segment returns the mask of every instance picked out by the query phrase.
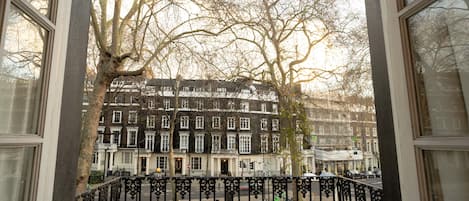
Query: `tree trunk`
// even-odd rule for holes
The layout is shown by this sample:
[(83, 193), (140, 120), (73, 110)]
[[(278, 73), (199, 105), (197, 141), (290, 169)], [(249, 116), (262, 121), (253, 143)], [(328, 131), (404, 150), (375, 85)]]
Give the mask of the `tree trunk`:
[[(87, 111), (82, 121), (81, 135), (80, 152), (78, 163), (77, 176), (76, 182), (77, 186), (77, 193), (82, 193), (86, 191), (91, 165), (95, 142), (97, 137), (97, 129), (99, 124), (99, 120), (107, 89), (113, 78), (107, 75), (102, 71), (98, 71), (96, 77), (93, 90), (91, 96), (89, 96), (89, 104), (87, 108)], [(97, 69), (103, 69), (103, 67), (114, 64), (105, 62), (101, 59), (102, 61), (98, 64)]]

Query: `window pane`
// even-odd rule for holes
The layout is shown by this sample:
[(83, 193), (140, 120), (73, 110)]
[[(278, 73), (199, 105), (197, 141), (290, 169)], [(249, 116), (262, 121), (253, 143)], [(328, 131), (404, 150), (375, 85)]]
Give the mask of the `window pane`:
[(17, 201), (30, 200), (28, 199), (30, 192), (32, 176), (34, 152), (34, 148), (30, 147), (28, 148), (0, 148), (0, 193), (1, 197), (0, 200)]
[(415, 79), (415, 84), (418, 91), (418, 95), (419, 113), (421, 120), (423, 135), (448, 136), (455, 136), (468, 135), (469, 131), (467, 111), (469, 107), (469, 36), (469, 29), (467, 29), (469, 22), (469, 14), (468, 5), (462, 0), (445, 0), (436, 2), (408, 20), (411, 44), (414, 63), (413, 67), (416, 74)]
[(442, 201), (465, 200), (469, 197), (469, 175), (469, 151), (424, 151), (424, 156), (426, 175), (428, 186), (428, 191), (430, 194), (430, 200), (435, 201)]
[(50, 7), (50, 0), (23, 0), (29, 3), (35, 8), (39, 11), (39, 13), (43, 14), (43, 15), (47, 16), (49, 15)]
[(44, 45), (47, 39), (47, 32), (29, 18), (14, 7), (12, 7), (7, 18), (4, 46), (1, 48), (0, 65), (0, 95), (0, 133), (31, 134), (37, 133), (37, 127), (41, 86), (41, 74), (43, 70)]

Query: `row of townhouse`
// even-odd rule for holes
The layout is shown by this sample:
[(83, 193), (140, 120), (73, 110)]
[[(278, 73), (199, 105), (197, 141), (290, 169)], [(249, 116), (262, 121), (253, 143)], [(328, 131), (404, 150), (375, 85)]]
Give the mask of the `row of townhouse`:
[[(174, 161), (176, 174), (185, 175), (233, 175), (242, 176), (266, 174), (272, 175), (279, 174), (281, 169), (286, 170), (283, 166), (282, 156), (278, 153), (280, 149), (279, 118), (278, 97), (274, 90), (268, 86), (241, 81), (232, 82), (211, 80), (181, 80), (176, 91), (176, 81), (167, 79), (155, 79), (137, 82), (130, 80), (119, 80), (112, 83), (107, 95), (98, 130), (98, 137), (92, 166), (93, 170), (105, 170), (112, 172), (124, 170), (136, 174), (150, 174), (159, 169), (164, 172), (168, 170), (168, 153), (171, 147), (174, 149)], [(303, 145), (308, 148), (308, 143), (303, 143), (303, 135), (298, 134), (297, 138), (303, 150)], [(170, 127), (174, 126), (174, 134), (171, 140)], [(87, 103), (85, 98), (85, 108)]]

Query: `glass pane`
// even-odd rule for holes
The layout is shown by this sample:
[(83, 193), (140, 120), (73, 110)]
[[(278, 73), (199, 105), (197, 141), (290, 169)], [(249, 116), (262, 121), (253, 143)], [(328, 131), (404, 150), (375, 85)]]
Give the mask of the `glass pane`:
[(34, 148), (31, 147), (27, 148), (0, 148), (0, 200), (5, 201), (18, 201), (29, 200), (28, 198), (30, 193), (31, 183), (32, 178), (34, 153)]
[(468, 1), (460, 0), (442, 0), (434, 3), (422, 11), (408, 19), (409, 31), (414, 63), (413, 64), (416, 75), (416, 79), (415, 84), (418, 91), (417, 97), (419, 102), (419, 113), (421, 120), (423, 135), (446, 136), (454, 136), (469, 135), (467, 108), (469, 108), (469, 36), (469, 18)]
[(405, 0), (405, 5), (408, 5), (415, 1), (416, 0)]
[(37, 127), (39, 106), (41, 87), (41, 75), (43, 67), (45, 42), (47, 39), (47, 32), (31, 19), (14, 7), (13, 6), (7, 16), (7, 20), (3, 46), (0, 50), (0, 122), (0, 134), (33, 134), (37, 133)]
[(50, 0), (23, 0), (29, 3), (35, 8), (42, 14), (46, 16), (48, 16), (50, 8)]
[(448, 201), (467, 200), (469, 197), (469, 151), (424, 151), (424, 156), (426, 176), (428, 184), (428, 191), (430, 195), (430, 200), (435, 201)]

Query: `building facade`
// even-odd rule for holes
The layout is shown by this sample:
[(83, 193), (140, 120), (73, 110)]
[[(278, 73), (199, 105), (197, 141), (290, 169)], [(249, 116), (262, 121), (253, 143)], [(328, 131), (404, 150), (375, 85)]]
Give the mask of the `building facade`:
[[(171, 145), (174, 151), (175, 174), (192, 176), (203, 175), (231, 175), (242, 176), (271, 174), (280, 174), (281, 161), (277, 153), (280, 149), (280, 131), (278, 100), (276, 92), (268, 86), (238, 81), (233, 82), (205, 80), (180, 80), (178, 91), (176, 89), (176, 81), (167, 79), (155, 79), (146, 81), (117, 80), (112, 83), (106, 98), (98, 130), (98, 135), (92, 168), (96, 170), (106, 170), (110, 172), (121, 171), (126, 171), (132, 174), (149, 174), (155, 172), (158, 168), (164, 172), (169, 170), (168, 155)], [(174, 129), (172, 140), (170, 133)], [(85, 99), (85, 109), (87, 104)]]

